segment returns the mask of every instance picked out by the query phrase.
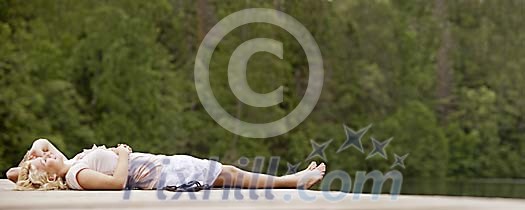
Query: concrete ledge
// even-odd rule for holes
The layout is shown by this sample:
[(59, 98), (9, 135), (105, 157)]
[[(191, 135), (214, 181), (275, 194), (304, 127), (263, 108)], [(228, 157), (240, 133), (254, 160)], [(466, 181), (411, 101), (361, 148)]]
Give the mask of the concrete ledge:
[[(275, 197), (271, 200), (267, 198), (268, 190), (221, 190), (202, 191), (193, 194), (189, 193), (179, 193), (160, 191), (145, 191), (139, 190), (127, 191), (13, 191), (14, 184), (7, 180), (0, 180), (0, 209), (89, 209), (93, 208), (108, 209), (173, 209), (177, 208), (206, 209), (292, 209), (416, 209), (510, 209), (525, 210), (525, 200), (519, 199), (486, 198), (466, 197), (432, 196), (418, 196), (406, 195), (398, 196), (397, 200), (393, 200), (390, 195), (380, 195), (377, 200), (372, 199), (372, 195), (363, 194), (357, 199), (351, 194), (336, 192), (304, 191), (281, 189), (271, 190), (271, 194)], [(329, 197), (336, 197), (341, 196), (337, 201), (330, 201)], [(316, 200), (307, 200), (314, 197)]]

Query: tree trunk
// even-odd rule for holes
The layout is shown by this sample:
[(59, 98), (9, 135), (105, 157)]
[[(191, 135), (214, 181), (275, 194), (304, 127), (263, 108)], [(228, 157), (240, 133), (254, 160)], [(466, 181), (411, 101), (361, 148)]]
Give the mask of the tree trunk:
[(450, 56), (452, 49), (453, 42), (450, 30), (450, 24), (448, 20), (447, 2), (444, 0), (435, 0), (433, 14), (439, 25), (438, 27), (440, 32), (440, 43), (436, 58), (436, 92), (438, 117), (441, 123), (445, 123), (449, 112), (451, 98), (453, 85), (453, 77), (452, 60)]
[(215, 20), (215, 16), (213, 7), (209, 2), (208, 0), (197, 0), (196, 5), (197, 9), (198, 33), (197, 33), (199, 45), (213, 25), (218, 21)]

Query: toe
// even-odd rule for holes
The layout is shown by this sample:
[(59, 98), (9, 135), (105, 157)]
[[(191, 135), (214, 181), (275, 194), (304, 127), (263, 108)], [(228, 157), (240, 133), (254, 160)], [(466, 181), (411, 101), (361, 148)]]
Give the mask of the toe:
[(320, 164), (320, 165), (316, 167), (316, 169), (322, 172), (325, 172), (326, 170), (326, 165), (323, 163)]
[(313, 170), (317, 167), (317, 163), (314, 161), (313, 160), (307, 168), (309, 170)]

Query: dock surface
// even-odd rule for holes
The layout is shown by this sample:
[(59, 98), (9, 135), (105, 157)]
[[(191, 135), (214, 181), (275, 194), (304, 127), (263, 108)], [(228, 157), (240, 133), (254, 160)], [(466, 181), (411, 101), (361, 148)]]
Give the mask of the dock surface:
[(263, 190), (237, 189), (225, 190), (221, 189), (188, 193), (180, 193), (150, 190), (112, 191), (13, 191), (14, 184), (8, 180), (0, 179), (0, 209), (7, 209), (11, 210), (20, 209), (146, 209), (229, 209), (270, 209), (274, 210), (289, 209), (382, 209), (392, 210), (397, 209), (407, 210), (412, 209), (431, 209), (435, 210), (446, 209), (488, 209), (525, 210), (525, 199), (488, 198), (468, 197), (436, 196), (400, 195), (395, 198), (388, 194), (380, 195), (375, 199), (373, 195), (365, 194), (357, 196), (351, 193), (331, 192), (324, 192), (308, 190), (302, 191), (285, 189)]

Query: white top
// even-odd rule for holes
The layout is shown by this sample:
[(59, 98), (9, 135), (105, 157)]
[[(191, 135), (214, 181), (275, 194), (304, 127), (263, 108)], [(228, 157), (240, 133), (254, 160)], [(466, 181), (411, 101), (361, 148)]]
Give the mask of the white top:
[[(81, 157), (77, 160), (75, 160), (71, 167), (68, 171), (65, 177), (66, 183), (71, 189), (83, 190), (79, 184), (77, 178), (77, 174), (82, 170), (87, 168), (108, 175), (113, 175), (115, 169), (117, 165), (118, 160), (118, 156), (112, 150), (107, 150), (104, 146), (100, 147), (93, 146), (95, 147), (90, 150), (86, 150), (82, 153), (80, 153)], [(77, 157), (73, 158), (76, 159)]]

